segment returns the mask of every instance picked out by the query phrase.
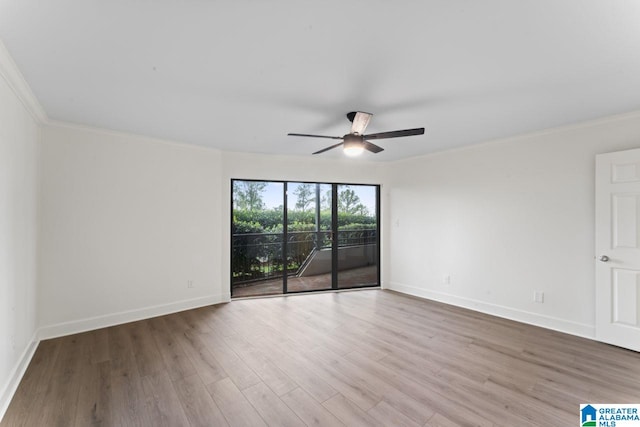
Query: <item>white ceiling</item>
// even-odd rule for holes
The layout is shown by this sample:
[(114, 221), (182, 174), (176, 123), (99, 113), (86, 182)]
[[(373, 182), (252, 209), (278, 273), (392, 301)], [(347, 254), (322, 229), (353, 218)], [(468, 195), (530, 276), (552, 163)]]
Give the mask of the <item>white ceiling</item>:
[[(387, 161), (640, 109), (640, 0), (443, 0), (437, 1), (257, 0), (0, 0), (0, 36), (51, 119), (95, 126), (234, 151), (305, 155), (331, 144), (330, 140), (287, 137), (288, 132), (342, 135), (351, 127), (344, 114), (355, 109), (374, 113), (368, 133), (425, 126), (427, 132), (422, 136), (377, 141), (386, 151), (376, 155), (366, 153), (366, 159)], [(322, 156), (341, 156), (336, 149)]]

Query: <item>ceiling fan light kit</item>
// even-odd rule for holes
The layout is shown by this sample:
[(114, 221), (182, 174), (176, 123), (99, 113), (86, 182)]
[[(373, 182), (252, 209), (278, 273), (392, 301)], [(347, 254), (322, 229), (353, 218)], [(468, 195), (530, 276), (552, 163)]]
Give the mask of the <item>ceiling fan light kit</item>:
[(344, 154), (350, 157), (354, 157), (358, 156), (362, 154), (365, 148), (363, 142), (363, 138), (356, 135), (345, 135), (343, 145), (343, 150)]
[(382, 148), (366, 140), (367, 139), (384, 139), (409, 136), (424, 134), (424, 128), (418, 128), (394, 131), (365, 135), (364, 132), (373, 114), (364, 112), (349, 112), (346, 117), (352, 122), (351, 132), (342, 137), (293, 133), (287, 134), (291, 136), (312, 137), (342, 140), (342, 142), (325, 148), (312, 154), (319, 154), (342, 145), (344, 153), (348, 156), (353, 157), (360, 155), (365, 150), (369, 151), (375, 154), (384, 150)]

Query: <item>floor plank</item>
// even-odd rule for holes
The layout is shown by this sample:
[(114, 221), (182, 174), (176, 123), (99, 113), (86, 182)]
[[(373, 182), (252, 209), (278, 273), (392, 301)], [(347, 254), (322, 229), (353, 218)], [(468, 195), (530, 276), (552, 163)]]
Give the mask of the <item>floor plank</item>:
[(176, 338), (169, 327), (168, 322), (165, 322), (166, 317), (159, 317), (148, 320), (151, 334), (156, 342), (158, 352), (161, 357), (164, 364), (169, 373), (171, 379), (175, 380), (187, 377), (197, 373), (193, 365), (183, 349), (179, 344)]
[(253, 427), (266, 426), (264, 421), (230, 378), (226, 378), (206, 387), (219, 407), (230, 426), (235, 427)]
[(162, 358), (157, 357), (158, 352), (158, 348), (152, 335), (151, 330), (147, 321), (141, 321), (128, 324), (126, 329), (130, 339), (134, 356), (140, 374), (142, 377), (158, 373), (165, 370), (165, 365)]
[(457, 424), (450, 420), (440, 414), (436, 413), (425, 425), (424, 427), (459, 427), (459, 424)]
[(189, 424), (177, 394), (168, 373), (166, 371), (159, 373), (143, 377), (142, 380), (143, 389), (146, 397), (146, 405), (149, 411), (150, 418), (153, 426), (164, 426), (168, 427), (179, 426), (188, 426)]
[(299, 417), (264, 383), (260, 383), (243, 390), (243, 393), (249, 401), (259, 413), (268, 425), (286, 427), (297, 427), (305, 425)]
[(297, 386), (277, 365), (270, 360), (253, 345), (242, 337), (235, 336), (225, 338), (226, 342), (264, 382), (278, 395), (284, 394), (296, 388)]
[(175, 337), (189, 359), (192, 365), (206, 386), (207, 385), (216, 382), (228, 376), (220, 364), (210, 352), (197, 333), (185, 333)]
[(111, 402), (112, 397), (111, 392), (111, 365), (110, 361), (104, 361), (96, 364), (89, 364), (85, 366), (81, 374), (83, 379), (81, 385), (75, 420), (75, 426), (80, 427), (92, 426), (93, 427), (114, 425), (111, 418), (112, 407)]
[(381, 422), (361, 409), (356, 405), (340, 394), (338, 394), (323, 403), (323, 406), (347, 426), (354, 427), (384, 427), (384, 423)]
[(287, 351), (288, 344), (283, 342), (278, 343), (268, 337), (262, 337), (255, 340), (255, 344), (275, 363), (276, 363), (282, 371), (298, 385), (306, 391), (320, 403), (322, 403), (338, 393), (338, 392), (320, 377), (308, 368), (308, 360), (295, 351)]
[(189, 422), (192, 427), (199, 427), (218, 426), (223, 427), (228, 425), (223, 415), (211, 396), (207, 391), (202, 381), (198, 375), (191, 376), (174, 381), (174, 385)]
[(114, 425), (122, 426), (151, 425), (152, 420), (147, 410), (146, 399), (143, 389), (142, 382), (135, 360), (131, 343), (125, 326), (116, 326), (109, 329), (109, 349), (111, 361), (111, 373), (110, 378), (112, 402), (112, 420)]
[(420, 425), (384, 401), (382, 401), (368, 411), (371, 416), (378, 420), (384, 425), (388, 426), (407, 427), (419, 427)]
[(257, 374), (251, 369), (247, 365), (226, 343), (226, 338), (212, 333), (206, 333), (201, 335), (202, 340), (213, 356), (221, 365), (226, 373), (240, 390), (242, 390), (253, 385), (257, 384), (261, 381)]
[(282, 399), (297, 415), (301, 419), (309, 426), (341, 426), (345, 425), (341, 422), (325, 408), (314, 400), (310, 395), (300, 388), (293, 390), (285, 395), (281, 396)]
[(53, 377), (48, 380), (48, 385), (44, 401), (44, 405), (37, 422), (40, 425), (68, 426), (74, 424), (78, 405), (78, 398), (83, 381), (82, 374), (90, 360), (89, 348), (87, 344), (88, 338), (87, 334), (79, 334), (62, 338), (61, 351), (53, 368)]

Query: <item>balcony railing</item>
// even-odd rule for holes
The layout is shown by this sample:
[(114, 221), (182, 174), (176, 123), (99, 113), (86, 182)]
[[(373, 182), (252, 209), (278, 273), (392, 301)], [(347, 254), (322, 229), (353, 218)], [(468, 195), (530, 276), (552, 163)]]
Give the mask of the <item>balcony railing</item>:
[[(256, 233), (232, 234), (232, 283), (236, 285), (247, 284), (252, 282), (277, 278), (282, 276), (285, 271), (287, 275), (294, 275), (303, 264), (313, 249), (323, 249), (332, 247), (332, 231), (299, 231), (287, 233), (287, 254), (283, 257), (284, 233)], [(360, 229), (358, 230), (342, 230), (337, 232), (338, 247), (357, 246), (377, 243), (377, 229)]]

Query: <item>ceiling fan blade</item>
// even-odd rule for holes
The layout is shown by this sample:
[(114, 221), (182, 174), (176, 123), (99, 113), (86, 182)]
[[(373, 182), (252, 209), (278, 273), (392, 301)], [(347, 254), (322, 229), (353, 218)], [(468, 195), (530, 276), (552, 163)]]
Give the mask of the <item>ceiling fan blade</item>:
[(325, 138), (329, 139), (342, 140), (343, 138), (344, 137), (332, 136), (317, 135), (311, 134), (306, 134), (292, 133), (288, 133), (288, 136), (295, 136), (306, 137)]
[(372, 116), (372, 114), (364, 112), (356, 112), (354, 117), (352, 121), (351, 133), (354, 134), (362, 135), (367, 127)]
[(383, 139), (401, 137), (417, 135), (423, 135), (425, 130), (424, 128), (416, 128), (414, 129), (400, 130), (387, 132), (383, 132), (374, 134), (364, 135), (363, 137), (367, 139)]
[(384, 150), (384, 149), (378, 146), (367, 141), (363, 141), (363, 147), (367, 150), (373, 153), (378, 153)]
[(339, 146), (343, 144), (343, 142), (336, 144), (325, 148), (316, 152), (315, 152), (311, 154), (319, 154), (330, 150)]

